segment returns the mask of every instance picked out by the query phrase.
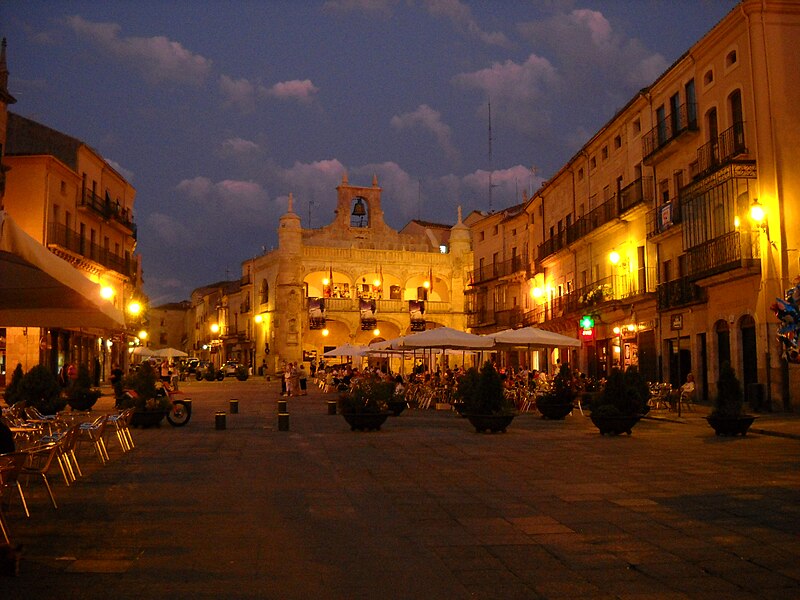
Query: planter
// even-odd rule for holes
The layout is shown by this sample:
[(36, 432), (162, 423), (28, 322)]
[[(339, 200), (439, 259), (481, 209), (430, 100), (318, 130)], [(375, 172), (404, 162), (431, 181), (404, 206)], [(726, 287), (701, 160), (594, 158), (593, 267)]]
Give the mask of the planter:
[(610, 435), (619, 435), (623, 433), (630, 435), (632, 429), (639, 421), (643, 415), (627, 415), (611, 416), (599, 415), (592, 413), (589, 418), (599, 430), (601, 435), (609, 434)]
[(752, 415), (727, 416), (709, 415), (706, 419), (715, 432), (717, 436), (733, 436), (740, 435), (745, 436), (748, 430), (757, 417)]
[(134, 427), (139, 427), (146, 428), (159, 426), (161, 422), (168, 412), (163, 410), (139, 411), (138, 410), (133, 413), (130, 425)]
[(391, 413), (387, 410), (382, 412), (374, 413), (341, 413), (348, 424), (350, 425), (351, 431), (379, 431), (381, 427)]
[(514, 420), (515, 414), (486, 414), (482, 415), (476, 414), (465, 414), (466, 417), (475, 429), (477, 433), (481, 433), (487, 431), (491, 433), (495, 433), (500, 432), (505, 433), (508, 426)]
[(543, 418), (553, 420), (564, 420), (567, 415), (571, 413), (574, 407), (573, 402), (567, 403), (545, 403), (541, 404), (537, 403), (537, 408)]
[(398, 416), (407, 408), (407, 404), (404, 399), (397, 401), (391, 401), (387, 402), (388, 408), (394, 416)]

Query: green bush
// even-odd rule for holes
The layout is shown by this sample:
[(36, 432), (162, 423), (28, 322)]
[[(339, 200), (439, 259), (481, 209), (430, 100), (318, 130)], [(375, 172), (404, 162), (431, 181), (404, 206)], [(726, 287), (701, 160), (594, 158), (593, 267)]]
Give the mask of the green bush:
[(20, 380), (18, 390), (20, 400), (25, 400), (25, 406), (32, 406), (44, 415), (52, 415), (64, 409), (66, 405), (66, 399), (61, 397), (61, 390), (56, 377), (46, 366), (40, 364), (35, 366)]
[(133, 396), (125, 394), (117, 401), (117, 406), (122, 409), (132, 407), (140, 411), (157, 410), (169, 410), (171, 402), (155, 370), (149, 363), (145, 362), (135, 371), (123, 379), (123, 388), (134, 392)]
[(712, 413), (715, 416), (725, 416), (734, 417), (738, 416), (742, 413), (743, 401), (742, 387), (729, 361), (724, 361), (721, 366), (719, 379), (717, 383), (717, 396), (714, 403), (714, 409)]
[(92, 381), (87, 364), (80, 364), (78, 368), (77, 378), (70, 386), (67, 391), (67, 402), (73, 410), (82, 411), (91, 409), (95, 404), (101, 395), (101, 390), (92, 387)]
[(237, 380), (242, 381), (246, 381), (249, 376), (249, 372), (248, 367), (244, 365), (240, 365), (237, 369), (236, 376)]
[[(647, 382), (635, 366), (631, 366), (624, 372), (615, 367), (610, 374), (603, 390), (597, 397), (591, 408), (592, 413), (605, 406), (613, 406), (620, 415), (636, 415), (645, 412), (650, 393)], [(611, 410), (604, 407), (598, 414), (604, 414)]]
[(513, 412), (513, 404), (505, 396), (501, 377), (491, 362), (487, 361), (479, 372), (474, 368), (469, 369), (457, 382), (456, 391), (456, 397), (464, 403), (464, 413), (477, 415), (500, 414), (509, 414)]
[(24, 376), (22, 365), (18, 363), (12, 374), (11, 380), (4, 393), (4, 399), (7, 405), (10, 406), (24, 399), (19, 395), (19, 385)]
[(387, 410), (389, 402), (394, 395), (395, 383), (391, 381), (385, 381), (372, 373), (358, 378), (349, 392), (341, 395), (339, 399), (339, 413), (354, 413), (358, 414), (369, 413), (377, 413)]
[(571, 370), (567, 364), (562, 364), (553, 382), (553, 387), (551, 391), (538, 397), (536, 401), (537, 406), (548, 405), (556, 405), (573, 404), (576, 393), (573, 387), (573, 378)]

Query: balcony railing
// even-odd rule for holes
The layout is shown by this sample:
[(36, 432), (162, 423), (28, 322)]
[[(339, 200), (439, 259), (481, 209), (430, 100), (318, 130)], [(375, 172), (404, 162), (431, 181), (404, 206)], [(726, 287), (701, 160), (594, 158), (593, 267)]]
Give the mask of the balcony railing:
[(694, 283), (687, 277), (684, 277), (677, 280), (659, 284), (657, 288), (657, 310), (667, 310), (687, 305), (706, 301), (704, 289)]
[(135, 274), (135, 264), (103, 247), (91, 243), (76, 232), (59, 223), (51, 223), (48, 228), (48, 245), (56, 245), (124, 275), (132, 278)]
[(118, 202), (112, 202), (108, 196), (104, 199), (87, 189), (84, 192), (79, 206), (87, 208), (91, 210), (107, 220), (112, 219), (126, 227), (132, 232), (134, 238), (136, 238), (137, 229), (132, 217), (131, 211), (126, 208), (122, 208)]
[(757, 231), (750, 234), (743, 234), (738, 231), (733, 231), (692, 248), (686, 251), (688, 277), (694, 280), (740, 268), (760, 266), (760, 246), (759, 235)]
[(681, 205), (678, 199), (673, 199), (668, 202), (648, 212), (647, 217), (647, 237), (648, 239), (666, 231), (675, 225), (681, 223)]
[(620, 214), (624, 213), (639, 204), (644, 202), (651, 203), (653, 199), (653, 177), (641, 177), (620, 190), (620, 203), (619, 210)]
[(540, 261), (551, 255), (580, 238), (585, 236), (604, 224), (609, 222), (618, 216), (619, 210), (616, 195), (613, 195), (599, 206), (587, 213), (573, 224), (539, 245), (537, 252), (537, 260)]
[(495, 318), (494, 320), (496, 325), (506, 328), (514, 328), (523, 324), (523, 310), (518, 306), (509, 309), (499, 310), (495, 311)]
[(697, 129), (697, 105), (694, 103), (690, 103), (679, 106), (678, 113), (668, 115), (662, 120), (651, 130), (642, 136), (642, 142), (643, 158), (646, 159), (655, 153), (681, 134), (686, 131)]
[(522, 256), (515, 256), (510, 259), (488, 265), (484, 265), (474, 270), (469, 274), (473, 286), (493, 279), (510, 275), (521, 271), (530, 272), (530, 265), (524, 260)]
[(738, 156), (747, 153), (744, 132), (744, 122), (738, 122), (714, 139), (697, 149), (697, 160), (691, 165), (690, 174), (692, 178), (702, 177), (725, 165)]

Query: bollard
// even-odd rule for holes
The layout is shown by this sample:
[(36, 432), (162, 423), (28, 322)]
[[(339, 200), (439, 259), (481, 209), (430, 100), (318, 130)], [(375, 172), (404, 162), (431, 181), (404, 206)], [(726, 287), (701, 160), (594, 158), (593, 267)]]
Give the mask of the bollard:
[(337, 402), (335, 401), (327, 401), (328, 411), (328, 415), (336, 415), (337, 413)]
[(238, 403), (239, 403), (238, 399), (231, 399), (230, 402), (230, 413), (233, 414), (238, 414), (239, 410), (238, 409)]
[(215, 426), (216, 430), (226, 430), (226, 413), (223, 411), (217, 411), (215, 415)]
[(281, 411), (278, 415), (278, 431), (289, 431), (289, 414)]
[(278, 403), (278, 412), (281, 413), (288, 413), (287, 402), (286, 400), (279, 400)]

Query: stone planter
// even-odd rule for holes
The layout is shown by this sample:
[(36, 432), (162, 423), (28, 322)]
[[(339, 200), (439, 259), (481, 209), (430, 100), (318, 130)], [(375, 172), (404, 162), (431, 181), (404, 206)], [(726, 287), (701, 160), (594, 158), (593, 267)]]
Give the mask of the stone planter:
[(715, 432), (716, 436), (734, 436), (738, 435), (745, 436), (750, 427), (757, 417), (752, 415), (727, 416), (709, 415), (706, 419)]
[(574, 406), (572, 402), (566, 403), (537, 403), (537, 408), (543, 418), (553, 420), (564, 420), (566, 416), (572, 412)]
[(515, 414), (486, 414), (482, 415), (476, 414), (464, 414), (478, 433), (486, 432), (495, 433), (500, 432), (505, 433), (508, 426), (514, 420)]
[(398, 416), (407, 408), (407, 404), (405, 400), (399, 400), (397, 401), (391, 401), (387, 402), (388, 409), (394, 416)]
[(350, 425), (351, 431), (379, 431), (383, 424), (392, 413), (388, 411), (374, 413), (341, 413), (348, 424)]
[(619, 435), (623, 433), (631, 435), (631, 430), (639, 421), (643, 415), (629, 415), (609, 416), (599, 415), (591, 413), (590, 418), (593, 423), (599, 430), (601, 435)]

